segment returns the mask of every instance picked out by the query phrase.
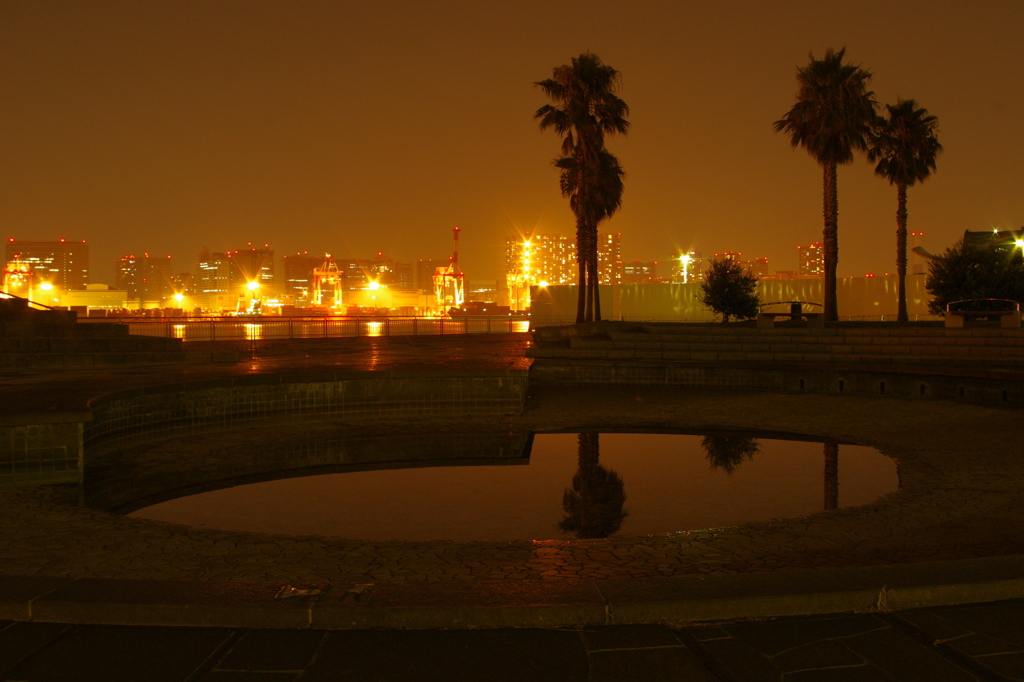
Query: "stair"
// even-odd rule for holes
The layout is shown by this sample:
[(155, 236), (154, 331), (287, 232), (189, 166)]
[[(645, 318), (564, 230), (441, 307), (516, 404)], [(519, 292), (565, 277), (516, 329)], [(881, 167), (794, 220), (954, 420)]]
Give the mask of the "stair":
[(802, 364), (888, 366), (896, 365), (1024, 369), (1024, 329), (1005, 329), (997, 327), (946, 329), (939, 324), (889, 325), (882, 323), (859, 326), (842, 324), (819, 329), (780, 325), (773, 329), (761, 329), (741, 324), (696, 324), (603, 322), (575, 327), (551, 327), (534, 330), (535, 345), (526, 353), (537, 362), (641, 365), (675, 363), (754, 363), (772, 365)]
[(0, 368), (62, 368), (185, 362), (187, 358), (180, 339), (139, 336), (131, 336), (126, 325), (111, 323), (78, 324), (74, 313), (56, 310), (35, 310), (10, 299), (0, 299)]

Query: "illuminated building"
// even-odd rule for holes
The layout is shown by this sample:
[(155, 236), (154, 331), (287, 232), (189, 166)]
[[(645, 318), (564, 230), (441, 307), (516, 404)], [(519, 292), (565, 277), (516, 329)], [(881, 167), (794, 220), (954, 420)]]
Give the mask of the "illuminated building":
[(963, 239), (964, 245), (978, 247), (987, 246), (999, 251), (1007, 251), (1017, 248), (1024, 248), (1024, 227), (1016, 231), (995, 229), (991, 231), (965, 231)]
[[(412, 263), (399, 263), (381, 252), (377, 252), (374, 259), (352, 259), (336, 260), (339, 271), (343, 274), (344, 288), (349, 290), (364, 289), (372, 282), (391, 288), (405, 290), (413, 290), (417, 288), (414, 276), (414, 267)], [(427, 288), (432, 290), (433, 286), (432, 281)], [(431, 270), (430, 277), (435, 273)]]
[(658, 268), (659, 264), (656, 260), (645, 264), (638, 259), (633, 259), (633, 261), (625, 264), (623, 270), (622, 283), (633, 284), (660, 282), (661, 280), (658, 274)]
[(420, 258), (414, 265), (414, 289), (428, 292), (433, 290), (433, 277), (438, 266), (447, 264), (448, 259), (424, 259)]
[(6, 246), (6, 264), (11, 262), (16, 258), (26, 265), (31, 272), (34, 287), (46, 282), (62, 290), (84, 290), (89, 282), (88, 271), (89, 249), (85, 241), (73, 242), (62, 239), (58, 241), (16, 241), (11, 237)]
[(598, 236), (598, 268), (600, 284), (621, 284), (624, 266), (621, 256), (621, 233), (610, 233)]
[[(578, 265), (576, 259), (576, 246), (574, 238), (560, 235), (539, 235), (535, 234), (525, 239), (507, 238), (506, 243), (506, 275), (521, 274), (532, 286), (546, 281), (549, 285), (577, 283), (578, 278)], [(598, 271), (600, 284), (614, 284), (621, 283), (624, 270), (621, 254), (621, 233), (599, 234), (598, 241)]]
[(798, 257), (798, 275), (805, 276), (824, 276), (824, 254), (822, 242), (813, 242), (805, 247), (797, 245)]
[[(529, 306), (529, 286), (576, 284), (579, 277), (575, 238), (566, 236), (535, 234), (525, 238), (506, 238), (506, 279), (508, 283), (510, 304), (514, 310), (521, 310)], [(598, 235), (598, 271), (600, 284), (618, 284), (623, 281), (624, 265), (621, 258), (621, 233), (609, 233)]]
[(671, 267), (670, 278), (671, 283), (685, 283), (702, 281), (704, 276), (704, 260), (698, 251), (691, 250), (686, 252), (681, 251), (677, 254), (669, 259), (670, 269)]
[(195, 289), (197, 294), (225, 294), (238, 293), (247, 287), (249, 282), (258, 282), (261, 287), (271, 287), (274, 282), (274, 252), (266, 248), (261, 249), (253, 248), (231, 251), (223, 253), (212, 253), (204, 246), (198, 257)]
[(115, 262), (115, 289), (125, 291), (128, 300), (159, 302), (170, 297), (175, 293), (170, 256), (159, 258), (152, 257), (147, 253), (143, 253), (141, 257), (126, 255)]
[(294, 300), (310, 298), (313, 284), (313, 273), (316, 268), (320, 267), (324, 260), (324, 256), (310, 255), (306, 252), (282, 256), (282, 296)]

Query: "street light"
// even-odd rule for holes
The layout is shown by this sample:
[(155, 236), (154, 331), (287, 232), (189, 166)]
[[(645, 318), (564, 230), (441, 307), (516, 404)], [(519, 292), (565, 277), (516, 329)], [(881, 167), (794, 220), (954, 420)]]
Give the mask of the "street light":
[(682, 266), (683, 284), (688, 283), (688, 268), (690, 261), (691, 263), (692, 257), (687, 253), (685, 253), (680, 255), (679, 259)]

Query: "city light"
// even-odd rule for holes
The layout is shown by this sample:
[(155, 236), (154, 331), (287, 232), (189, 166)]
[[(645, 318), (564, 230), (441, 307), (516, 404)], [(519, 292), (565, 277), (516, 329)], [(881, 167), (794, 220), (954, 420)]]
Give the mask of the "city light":
[(248, 282), (247, 287), (250, 291), (254, 291), (258, 289), (260, 287), (260, 283), (257, 281), (252, 281)]

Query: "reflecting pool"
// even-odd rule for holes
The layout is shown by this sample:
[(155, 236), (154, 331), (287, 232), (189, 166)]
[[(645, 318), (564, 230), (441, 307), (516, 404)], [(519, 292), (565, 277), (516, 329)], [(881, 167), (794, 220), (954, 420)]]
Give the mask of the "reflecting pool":
[(522, 439), (524, 453), (506, 451), (491, 460), (485, 452), (476, 459), (427, 458), (410, 462), (407, 454), (389, 455), (389, 439), (376, 440), (377, 465), (367, 467), (364, 447), (360, 466), (340, 472), (301, 476), (237, 485), (168, 500), (134, 511), (131, 516), (197, 527), (297, 535), (337, 536), (368, 541), (405, 540), (514, 540), (659, 534), (800, 516), (842, 507), (867, 504), (898, 488), (896, 462), (868, 447), (842, 444), (760, 438), (736, 433), (711, 433), (700, 435), (637, 433), (538, 434)]

